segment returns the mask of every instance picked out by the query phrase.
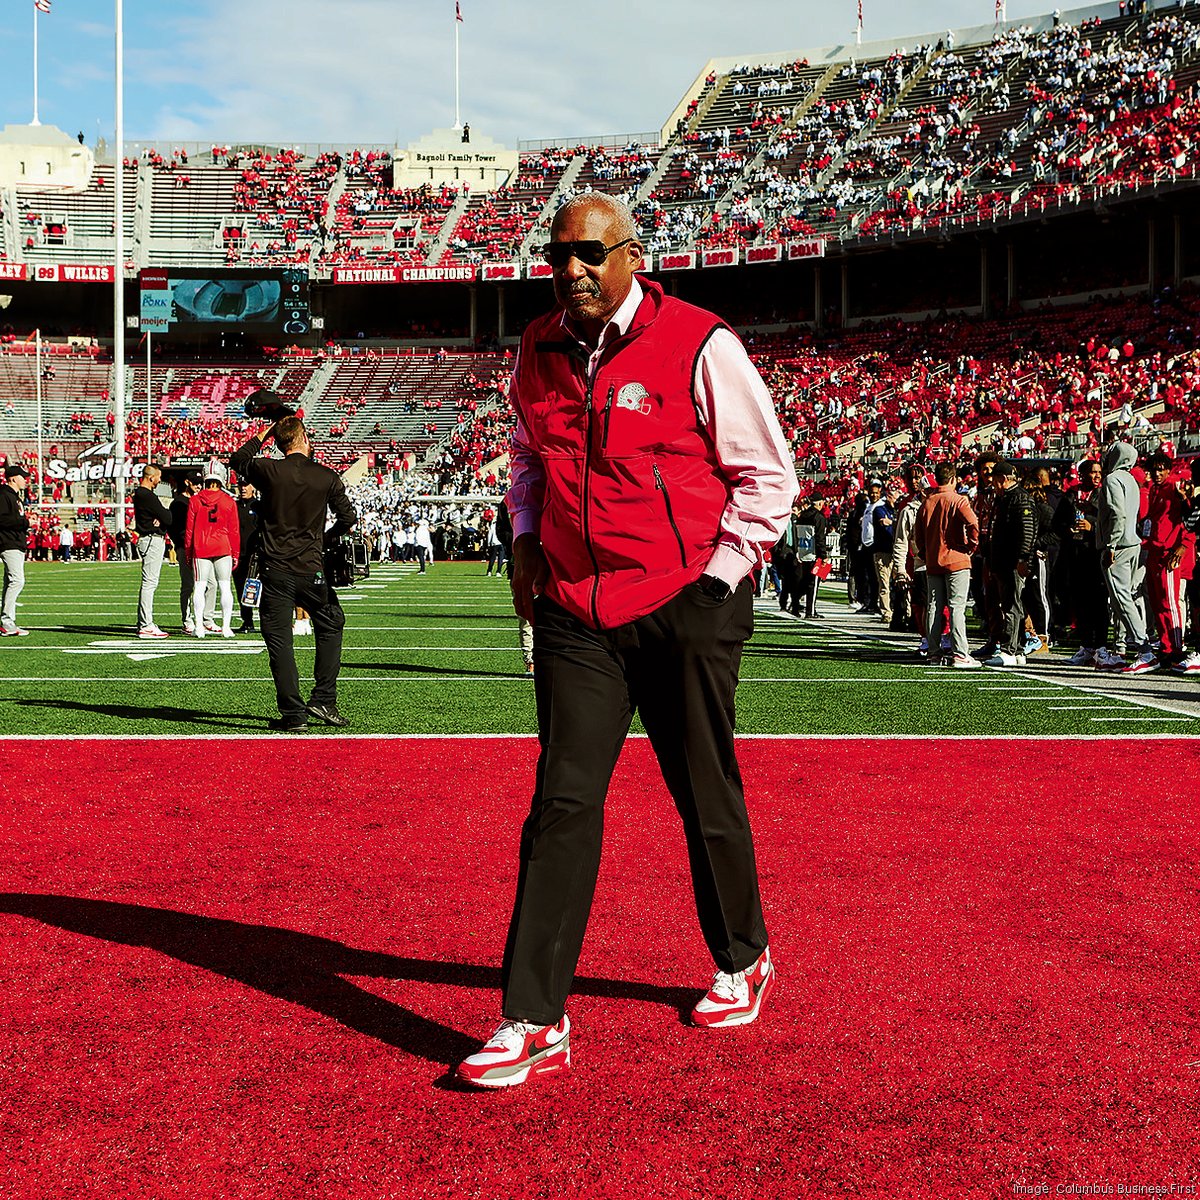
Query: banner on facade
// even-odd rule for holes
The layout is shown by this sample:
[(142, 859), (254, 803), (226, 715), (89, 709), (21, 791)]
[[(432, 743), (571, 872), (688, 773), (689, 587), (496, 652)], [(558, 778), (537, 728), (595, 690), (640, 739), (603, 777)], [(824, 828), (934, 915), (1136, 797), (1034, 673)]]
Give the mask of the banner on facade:
[(823, 257), (825, 253), (825, 240), (820, 238), (814, 238), (801, 241), (792, 241), (787, 244), (787, 257), (789, 261), (793, 261), (815, 257)]
[(696, 268), (696, 252), (673, 252), (659, 255), (657, 265), (657, 269), (661, 271), (682, 270), (690, 270)]
[(701, 252), (701, 264), (703, 268), (728, 267), (739, 265), (739, 249), (735, 247), (708, 249)]
[(745, 259), (747, 264), (779, 263), (782, 259), (782, 244), (776, 243), (771, 245), (751, 247), (746, 248)]

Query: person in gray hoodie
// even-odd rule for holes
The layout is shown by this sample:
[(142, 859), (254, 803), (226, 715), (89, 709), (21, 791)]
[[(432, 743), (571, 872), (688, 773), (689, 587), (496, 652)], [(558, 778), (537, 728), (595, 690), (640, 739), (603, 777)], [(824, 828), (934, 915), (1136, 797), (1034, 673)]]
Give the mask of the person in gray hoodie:
[(1118, 621), (1124, 630), (1127, 648), (1138, 656), (1133, 664), (1102, 647), (1097, 653), (1096, 664), (1098, 669), (1121, 670), (1140, 664), (1143, 671), (1147, 661), (1156, 661), (1147, 635), (1145, 620), (1134, 598), (1141, 546), (1138, 530), (1140, 488), (1130, 471), (1137, 460), (1137, 452), (1131, 444), (1117, 441), (1106, 450), (1101, 461), (1104, 476), (1099, 498), (1096, 539), (1107, 586)]

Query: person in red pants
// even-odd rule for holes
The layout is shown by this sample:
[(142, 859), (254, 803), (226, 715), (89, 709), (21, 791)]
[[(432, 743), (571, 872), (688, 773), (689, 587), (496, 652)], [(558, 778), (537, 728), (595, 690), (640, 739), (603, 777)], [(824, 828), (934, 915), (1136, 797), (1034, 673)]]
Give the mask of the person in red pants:
[(1171, 667), (1185, 659), (1184, 638), (1187, 620), (1185, 601), (1186, 583), (1192, 578), (1195, 562), (1195, 535), (1183, 528), (1189, 505), (1171, 476), (1174, 464), (1167, 455), (1159, 451), (1151, 455), (1146, 464), (1151, 483), (1147, 503), (1148, 539), (1145, 584), (1149, 614), (1156, 623), (1160, 645), (1160, 665)]

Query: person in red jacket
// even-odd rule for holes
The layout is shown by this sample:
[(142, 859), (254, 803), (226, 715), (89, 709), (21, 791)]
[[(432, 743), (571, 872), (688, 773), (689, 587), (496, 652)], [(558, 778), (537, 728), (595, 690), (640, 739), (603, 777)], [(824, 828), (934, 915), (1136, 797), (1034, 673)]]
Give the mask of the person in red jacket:
[(1149, 531), (1146, 541), (1147, 556), (1145, 578), (1147, 605), (1159, 631), (1161, 665), (1173, 666), (1183, 660), (1187, 614), (1184, 600), (1186, 581), (1192, 579), (1195, 563), (1195, 535), (1185, 530), (1183, 523), (1190, 507), (1171, 476), (1174, 462), (1160, 450), (1147, 459), (1147, 470), (1151, 483), (1148, 494), (1146, 515)]
[(683, 823), (700, 926), (717, 968), (712, 987), (692, 1010), (692, 1022), (709, 1029), (753, 1022), (774, 979), (749, 823), (734, 747), (734, 695), (743, 643), (752, 631), (752, 575), (782, 532), (799, 489), (794, 467), (765, 386), (734, 332), (712, 314), (667, 296), (657, 284), (635, 276), (644, 253), (628, 208), (607, 194), (585, 193), (558, 209), (544, 253), (560, 308), (529, 324), (509, 394), (517, 419), (512, 445), (512, 486), (506, 498), (514, 529), (513, 606), (534, 628), (534, 679), (541, 747), (532, 806), (522, 831), (517, 891), (503, 962), (503, 1022), (483, 1049), (458, 1065), (457, 1078), (480, 1087), (507, 1087), (570, 1064), (570, 1028), (565, 1009), (597, 880), (605, 799), (610, 778), (635, 711), (639, 712)]
[(185, 540), (186, 555), (195, 575), (192, 600), (195, 637), (205, 637), (204, 616), (205, 601), (210, 585), (219, 591), (222, 615), (221, 635), (225, 638), (233, 638), (232, 621), (233, 606), (232, 575), (238, 561), (240, 542), (239, 520), (236, 503), (225, 488), (228, 478), (227, 468), (214, 460), (206, 471), (203, 488), (192, 496), (188, 506)]

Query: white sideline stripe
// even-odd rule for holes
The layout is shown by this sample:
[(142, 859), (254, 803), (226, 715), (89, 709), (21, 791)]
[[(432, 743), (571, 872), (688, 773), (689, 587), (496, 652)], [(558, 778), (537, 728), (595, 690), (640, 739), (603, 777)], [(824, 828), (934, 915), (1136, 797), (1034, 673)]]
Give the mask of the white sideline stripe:
[[(739, 734), (736, 741), (786, 741), (819, 745), (830, 741), (879, 742), (903, 741), (954, 742), (966, 741), (975, 742), (1106, 742), (1114, 746), (1127, 746), (1130, 740), (1097, 733), (1072, 734), (940, 734)], [(200, 740), (281, 742), (281, 735), (273, 733), (194, 733), (166, 734), (21, 734), (0, 735), (0, 745), (10, 742), (144, 741), (163, 740), (193, 743)], [(492, 740), (497, 741), (537, 741), (537, 735), (530, 733), (401, 734), (397, 733), (358, 734), (325, 732), (313, 736), (325, 741), (375, 740), (424, 741)], [(1200, 734), (1150, 733), (1139, 735), (1143, 740), (1160, 740), (1178, 742), (1200, 741)], [(630, 732), (626, 740), (645, 741), (648, 735)]]
[(1188, 716), (1147, 716), (1115, 716), (1093, 717), (1089, 719), (1096, 722), (1144, 722), (1148, 721), (1161, 722), (1192, 721), (1196, 718)]
[(1052, 693), (1048, 694), (1025, 694), (1015, 695), (1010, 698), (1016, 701), (1020, 702), (1031, 701), (1044, 701), (1064, 698), (1058, 693)]
[(1047, 711), (1098, 711), (1104, 706), (1092, 704), (1094, 705), (1076, 705), (1054, 706), (1048, 706)]

